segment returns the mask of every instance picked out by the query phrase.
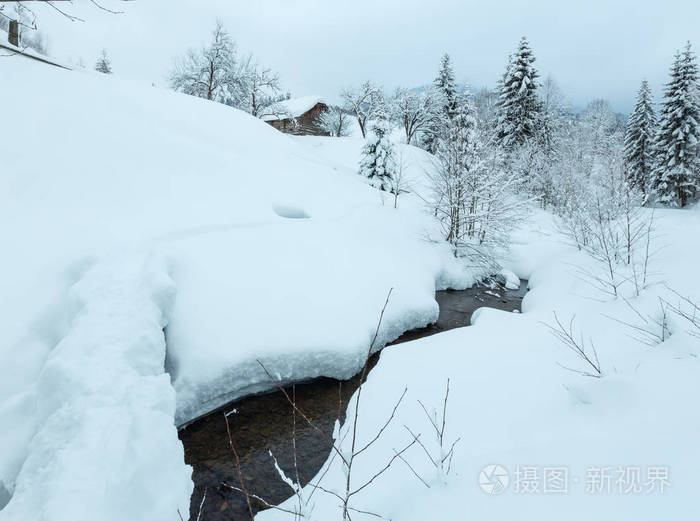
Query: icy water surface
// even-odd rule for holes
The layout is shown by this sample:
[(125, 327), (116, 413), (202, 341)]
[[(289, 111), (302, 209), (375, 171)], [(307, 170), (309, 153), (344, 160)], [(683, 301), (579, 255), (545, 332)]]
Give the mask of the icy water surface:
[[(329, 456), (331, 447), (327, 439), (332, 433), (335, 420), (340, 417), (342, 422), (345, 405), (360, 383), (359, 375), (347, 381), (322, 378), (287, 388), (289, 395), (295, 394), (297, 405), (324, 434), (319, 433), (298, 416), (294, 423), (291, 405), (280, 391), (240, 399), (199, 419), (180, 431), (179, 435), (185, 450), (185, 461), (193, 467), (194, 490), (191, 502), (190, 521), (196, 521), (205, 491), (207, 495), (202, 507), (201, 521), (250, 520), (250, 513), (244, 496), (226, 485), (240, 486), (239, 476), (227, 431), (226, 418), (228, 418), (233, 445), (239, 457), (241, 473), (248, 492), (261, 497), (270, 504), (278, 504), (291, 496), (290, 488), (278, 478), (270, 452), (276, 457), (280, 466), (291, 476), (293, 472), (292, 434), (296, 431), (297, 463), (300, 481), (305, 484), (314, 477)], [(472, 313), (479, 307), (489, 307), (509, 311), (520, 310), (522, 299), (526, 291), (527, 281), (521, 281), (521, 289), (512, 291), (498, 288), (475, 287), (465, 290), (449, 290), (436, 292), (436, 297), (440, 310), (438, 321), (429, 327), (408, 331), (393, 343), (397, 343), (413, 340), (458, 327), (469, 325)], [(254, 513), (266, 507), (261, 502), (251, 500)], [(373, 356), (371, 367), (375, 366), (380, 354)]]

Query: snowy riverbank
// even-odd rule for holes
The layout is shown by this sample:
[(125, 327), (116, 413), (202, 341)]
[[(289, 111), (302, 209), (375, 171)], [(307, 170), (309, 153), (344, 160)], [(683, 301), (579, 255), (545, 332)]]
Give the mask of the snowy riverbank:
[[(409, 388), (396, 416), (378, 442), (357, 459), (353, 473), (353, 487), (362, 484), (411, 439), (405, 425), (420, 436), (433, 458), (441, 454), (434, 432), (417, 400), (440, 417), (447, 378), (450, 382), (445, 451), (459, 437), (449, 476), (440, 475), (417, 443), (403, 456), (425, 484), (401, 461), (353, 498), (353, 507), (399, 521), (432, 519), (437, 504), (444, 519), (690, 519), (698, 482), (695, 458), (700, 421), (691, 404), (700, 391), (700, 341), (689, 334), (690, 324), (671, 314), (667, 315), (670, 339), (651, 347), (634, 340), (635, 330), (612, 320), (617, 319), (652, 330), (620, 299), (614, 300), (599, 293), (577, 275), (577, 267), (590, 266), (591, 260), (564, 243), (547, 214), (539, 213), (516, 236), (509, 267), (522, 277), (531, 277), (522, 315), (485, 309), (472, 320), (475, 325), (386, 349), (363, 390), (360, 414), (360, 447), (375, 435), (405, 387)], [(654, 279), (638, 298), (625, 291), (630, 303), (645, 317), (660, 318), (659, 296), (677, 305), (679, 300), (664, 284), (700, 301), (700, 280), (693, 276), (699, 244), (688, 240), (687, 231), (700, 226), (700, 211), (693, 209), (657, 211), (660, 251), (654, 258)], [(575, 315), (574, 332), (595, 343), (603, 371), (602, 378), (585, 377), (562, 367), (586, 371), (585, 364), (553, 337), (543, 323), (554, 324), (553, 310), (566, 323)], [(338, 497), (316, 490), (311, 519), (327, 519), (341, 515)], [(321, 484), (325, 489), (344, 494), (346, 477), (337, 457)], [(287, 519), (288, 514), (270, 509), (256, 518), (267, 521)], [(296, 509), (296, 497), (280, 506)], [(500, 465), (503, 474), (493, 473), (491, 465)], [(353, 519), (370, 518), (355, 512)]]

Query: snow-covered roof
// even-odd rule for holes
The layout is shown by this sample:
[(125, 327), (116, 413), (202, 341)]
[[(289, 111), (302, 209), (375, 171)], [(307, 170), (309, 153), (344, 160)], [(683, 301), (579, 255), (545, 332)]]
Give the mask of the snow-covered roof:
[(300, 117), (319, 103), (325, 103), (322, 97), (318, 96), (303, 96), (305, 97), (294, 98), (282, 101), (276, 104), (274, 108), (275, 113), (263, 116), (262, 119), (266, 121)]

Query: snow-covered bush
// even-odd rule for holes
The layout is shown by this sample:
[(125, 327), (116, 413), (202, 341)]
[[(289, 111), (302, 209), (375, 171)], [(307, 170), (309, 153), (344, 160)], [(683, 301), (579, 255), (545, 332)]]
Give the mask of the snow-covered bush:
[(641, 209), (646, 198), (638, 186), (629, 181), (619, 146), (614, 152), (605, 155), (606, 159), (596, 175), (582, 176), (581, 169), (588, 166), (571, 164), (572, 168), (558, 178), (558, 204), (555, 210), (561, 230), (578, 249), (586, 252), (599, 262), (600, 269), (581, 268), (581, 273), (598, 288), (616, 297), (621, 285), (632, 282), (637, 295), (646, 286), (649, 272), (649, 262), (652, 250), (654, 212)]
[(391, 187), (391, 179), (395, 169), (395, 153), (394, 146), (389, 136), (390, 132), (389, 116), (385, 104), (380, 104), (375, 113), (376, 120), (371, 133), (367, 138), (367, 142), (363, 148), (359, 171), (360, 175), (369, 179), (371, 185), (383, 191), (389, 191)]

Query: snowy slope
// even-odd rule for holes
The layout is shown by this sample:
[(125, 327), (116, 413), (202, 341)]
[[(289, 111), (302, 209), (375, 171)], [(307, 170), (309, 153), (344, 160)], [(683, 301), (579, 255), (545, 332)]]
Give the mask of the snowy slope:
[[(454, 264), (447, 248), (427, 240), (434, 232), (431, 222), (417, 206), (396, 210), (352, 172), (336, 168), (303, 145), (247, 115), (224, 106), (88, 72), (64, 71), (17, 57), (0, 63), (4, 80), (0, 86), (7, 125), (0, 141), (0, 241), (9, 246), (0, 259), (0, 424), (16, 427), (0, 429), (0, 483), (14, 494), (0, 519), (43, 519), (68, 486), (76, 499), (88, 491), (71, 485), (70, 476), (84, 484), (92, 474), (101, 490), (91, 507), (104, 520), (120, 517), (118, 505), (129, 496), (122, 479), (99, 481), (113, 461), (99, 455), (129, 453), (133, 466), (124, 470), (134, 485), (150, 483), (156, 488), (134, 498), (129, 508), (149, 519), (173, 519), (189, 498), (182, 477), (186, 472), (174, 427), (235, 396), (271, 385), (254, 360), (258, 357), (283, 378), (293, 380), (320, 375), (347, 376), (358, 369), (389, 287), (395, 288), (381, 340), (393, 338), (405, 329), (426, 324), (436, 317), (435, 286), (470, 286), (473, 275)], [(115, 415), (138, 431), (147, 423), (164, 440), (153, 455), (148, 436), (102, 432), (105, 420)], [(102, 402), (94, 395), (106, 393), (88, 373), (105, 370), (97, 361), (121, 349), (129, 351), (110, 371), (113, 387)], [(145, 308), (153, 315), (132, 326), (122, 314)], [(170, 280), (173, 302), (160, 301), (162, 281)], [(73, 458), (100, 463), (74, 474)], [(68, 506), (50, 519), (82, 518)], [(158, 269), (135, 268), (148, 258), (160, 259)], [(81, 330), (83, 321), (92, 321), (92, 311), (98, 314), (88, 333)], [(45, 454), (58, 451), (55, 461), (44, 465)], [(142, 391), (152, 396), (152, 402), (135, 399)], [(120, 307), (104, 308), (112, 295)], [(72, 426), (70, 410), (82, 411)], [(168, 355), (162, 351), (164, 326)], [(54, 377), (54, 367), (69, 368)], [(170, 478), (153, 481), (154, 474)], [(177, 394), (173, 412), (172, 388)], [(173, 385), (167, 385), (166, 367)]]
[[(432, 458), (439, 459), (459, 437), (449, 476), (437, 471), (417, 443), (403, 456), (408, 465), (398, 459), (389, 471), (353, 498), (353, 507), (397, 521), (422, 521), (427, 519), (524, 520), (691, 520), (696, 518), (700, 424), (695, 401), (700, 392), (700, 339), (687, 334), (694, 328), (671, 313), (667, 318), (671, 336), (665, 342), (650, 347), (634, 340), (635, 330), (613, 319), (653, 330), (623, 300), (606, 297), (581, 278), (577, 268), (591, 268), (591, 259), (565, 244), (546, 213), (535, 213), (514, 237), (512, 257), (506, 265), (531, 282), (521, 315), (483, 308), (474, 315), (472, 327), (459, 329), (386, 349), (363, 390), (360, 415), (358, 448), (371, 440), (389, 416), (396, 400), (407, 386), (407, 393), (395, 417), (378, 442), (354, 462), (352, 489), (364, 483), (412, 438), (405, 427), (418, 434)], [(700, 280), (697, 276), (699, 210), (656, 210), (660, 252), (652, 258), (653, 282), (636, 298), (628, 285), (624, 294), (641, 315), (660, 319), (659, 296), (676, 305), (679, 299), (667, 289), (672, 287), (700, 303)], [(551, 335), (543, 323), (553, 324), (553, 310), (566, 323), (575, 314), (574, 331), (595, 342), (603, 371), (603, 378), (592, 378), (564, 369), (585, 370), (585, 364)], [(440, 420), (447, 378), (451, 381), (443, 453), (418, 399)], [(317, 489), (311, 519), (331, 519), (339, 512), (338, 498)], [(346, 481), (337, 457), (320, 485), (326, 490), (343, 494)], [(497, 481), (480, 473), (491, 465), (500, 465), (508, 478), (503, 489), (491, 494)], [(256, 518), (265, 521), (286, 519), (288, 514), (270, 509)], [(298, 507), (295, 497), (280, 506), (290, 509)], [(376, 517), (353, 512), (353, 519), (372, 519)], [(550, 478), (558, 471), (559, 481)], [(307, 487), (304, 498), (314, 489)]]
[[(428, 205), (424, 202), (430, 198), (429, 174), (434, 168), (434, 156), (420, 148), (405, 144), (405, 135), (396, 128), (391, 137), (395, 145), (396, 161), (403, 169), (404, 177), (403, 190), (415, 195), (405, 197), (403, 207), (424, 208)], [(351, 137), (335, 138), (331, 139), (317, 136), (294, 136), (295, 140), (320, 159), (332, 165), (336, 169), (350, 174), (356, 172), (365, 142), (358, 132)], [(387, 202), (393, 204), (393, 197), (386, 193), (385, 197)]]

